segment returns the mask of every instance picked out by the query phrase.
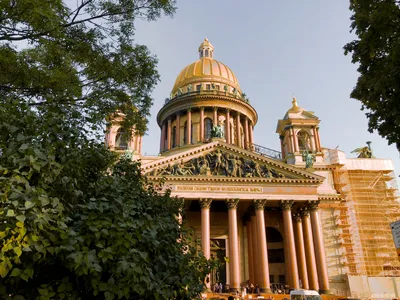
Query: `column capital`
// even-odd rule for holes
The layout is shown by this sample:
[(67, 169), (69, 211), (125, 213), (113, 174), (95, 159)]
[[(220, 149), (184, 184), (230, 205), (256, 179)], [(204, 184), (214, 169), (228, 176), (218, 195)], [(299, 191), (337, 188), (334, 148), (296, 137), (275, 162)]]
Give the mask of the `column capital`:
[(188, 109), (187, 107), (187, 112), (191, 112), (192, 108), (190, 106)]
[(205, 107), (203, 106), (198, 107), (200, 108), (200, 110), (204, 111)]
[(302, 221), (301, 214), (298, 210), (297, 212), (293, 213), (292, 216), (293, 220), (296, 222), (300, 222)]
[(298, 212), (301, 217), (308, 216), (310, 215), (310, 211), (309, 211), (308, 207), (302, 207)]
[(253, 206), (255, 210), (264, 210), (266, 204), (266, 200), (262, 200), (257, 199), (253, 200)]
[(230, 108), (226, 108), (226, 111), (229, 112), (232, 110)]
[(293, 200), (281, 200), (280, 205), (283, 211), (290, 210), (291, 210), (292, 206), (293, 206), (294, 202)]
[(213, 110), (216, 111), (218, 110), (218, 107), (217, 106), (213, 106)]
[(316, 200), (314, 201), (308, 200), (307, 203), (308, 207), (310, 211), (313, 211), (317, 209), (320, 203), (320, 200)]
[(225, 199), (226, 206), (227, 204), (228, 209), (237, 209), (238, 203), (239, 203), (239, 199), (227, 199), (226, 201)]
[(210, 209), (212, 201), (212, 199), (200, 199), (199, 201), (201, 209)]

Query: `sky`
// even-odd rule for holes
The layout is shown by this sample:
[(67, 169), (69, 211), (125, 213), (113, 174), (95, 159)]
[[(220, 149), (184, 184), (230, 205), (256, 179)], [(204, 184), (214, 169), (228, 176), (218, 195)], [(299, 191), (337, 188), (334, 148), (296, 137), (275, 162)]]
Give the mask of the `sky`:
[(229, 66), (237, 76), (242, 90), (250, 98), (250, 103), (258, 113), (259, 119), (254, 129), (254, 140), (256, 144), (280, 151), (279, 136), (275, 132), (278, 119), (282, 118), (291, 105), (293, 94), (297, 99), (299, 106), (314, 112), (320, 119), (320, 134), (322, 146), (328, 148), (338, 148), (346, 153), (347, 157), (357, 157), (351, 150), (365, 146), (366, 141), (372, 141), (373, 154), (378, 158), (389, 158), (394, 161), (396, 174), (400, 175), (400, 163), (399, 154), (394, 145), (388, 146), (387, 141), (376, 133), (370, 134), (367, 130), (367, 121), (360, 102), (349, 97), (358, 77), (357, 66), (351, 63), (351, 56), (344, 56), (343, 45), (356, 38), (350, 31), (350, 19), (349, 2), (345, 0), (326, 1), (314, 0), (301, 1), (293, 0), (280, 1), (264, 0), (253, 1), (225, 0), (178, 0), (177, 5), (178, 9), (174, 17), (164, 17), (155, 22), (137, 22), (135, 38), (137, 43), (147, 45), (151, 52), (159, 58), (158, 70), (161, 76), (161, 81), (153, 92), (154, 101), (147, 134), (143, 139), (142, 154), (157, 154), (159, 150), (160, 130), (156, 122), (156, 116), (171, 91), (177, 75), (187, 65), (198, 59), (198, 47), (206, 36), (215, 48), (213, 57)]

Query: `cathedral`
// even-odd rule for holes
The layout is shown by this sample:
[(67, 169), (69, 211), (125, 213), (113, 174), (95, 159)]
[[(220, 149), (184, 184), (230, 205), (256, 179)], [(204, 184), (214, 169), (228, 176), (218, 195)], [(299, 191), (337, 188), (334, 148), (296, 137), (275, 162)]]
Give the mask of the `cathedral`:
[(280, 139), (281, 150), (273, 150), (258, 144), (253, 135), (259, 116), (241, 89), (238, 79), (230, 68), (214, 58), (214, 47), (206, 38), (198, 47), (198, 60), (184, 67), (177, 77), (171, 93), (158, 113), (157, 120), (160, 130), (160, 155), (147, 157), (141, 153), (142, 137), (136, 134), (127, 140), (116, 119), (110, 122), (106, 137), (107, 147), (118, 152), (131, 151), (133, 159), (141, 161), (143, 174), (155, 182), (164, 177), (166, 188), (170, 189), (172, 195), (184, 199), (184, 217), (200, 242), (202, 252), (207, 257), (221, 260), (220, 268), (210, 275), (211, 283), (221, 282), (236, 291), (242, 283), (248, 281), (260, 287), (261, 292), (274, 292), (278, 289), (312, 289), (320, 292), (362, 298), (400, 298), (400, 264), (390, 229), (390, 223), (400, 219), (399, 205), (392, 160), (373, 157), (370, 145), (357, 149), (359, 158), (347, 158), (343, 151), (323, 147), (319, 131), (320, 119), (312, 112), (301, 107), (295, 98), (281, 119), (277, 118), (276, 137)]

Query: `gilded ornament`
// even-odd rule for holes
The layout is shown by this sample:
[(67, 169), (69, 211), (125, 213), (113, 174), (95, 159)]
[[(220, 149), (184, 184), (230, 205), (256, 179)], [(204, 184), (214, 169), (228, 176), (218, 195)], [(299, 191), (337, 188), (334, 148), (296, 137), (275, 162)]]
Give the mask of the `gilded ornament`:
[(228, 199), (226, 200), (225, 201), (225, 202), (227, 206), (228, 209), (236, 209), (238, 205), (239, 201), (239, 199)]

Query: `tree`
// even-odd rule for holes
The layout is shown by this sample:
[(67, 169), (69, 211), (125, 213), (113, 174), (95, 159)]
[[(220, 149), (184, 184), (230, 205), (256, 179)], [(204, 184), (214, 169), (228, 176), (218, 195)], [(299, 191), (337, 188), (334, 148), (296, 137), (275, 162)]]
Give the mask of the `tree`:
[(379, 134), (387, 139), (390, 144), (395, 143), (400, 152), (400, 53), (400, 12), (399, 1), (391, 0), (350, 0), (350, 9), (353, 13), (352, 18), (351, 28), (359, 38), (343, 46), (346, 54), (352, 53), (352, 62), (358, 64), (359, 79), (350, 96), (362, 102), (362, 108), (367, 110), (368, 123), (370, 132), (377, 130)]
[(162, 195), (140, 174), (140, 165), (119, 157), (105, 149), (99, 137), (106, 118), (117, 111), (125, 114), (123, 126), (145, 132), (146, 120), (152, 100), (150, 94), (159, 78), (156, 68), (156, 61), (145, 46), (133, 44), (134, 22), (136, 18), (155, 19), (163, 13), (170, 15), (175, 11), (174, 1), (162, 0), (80, 0), (74, 9), (70, 9), (60, 0), (0, 1), (0, 109), (0, 298), (23, 299), (137, 299), (191, 298), (203, 289), (202, 279), (210, 272), (210, 263), (202, 255), (196, 255), (194, 247), (189, 247), (188, 235), (176, 218), (180, 210), (180, 202), (167, 194)]

